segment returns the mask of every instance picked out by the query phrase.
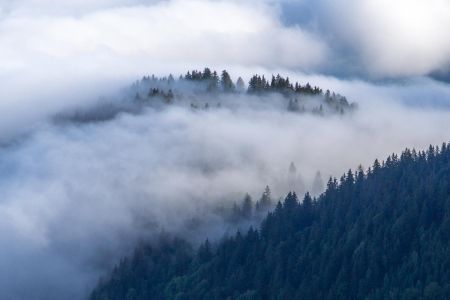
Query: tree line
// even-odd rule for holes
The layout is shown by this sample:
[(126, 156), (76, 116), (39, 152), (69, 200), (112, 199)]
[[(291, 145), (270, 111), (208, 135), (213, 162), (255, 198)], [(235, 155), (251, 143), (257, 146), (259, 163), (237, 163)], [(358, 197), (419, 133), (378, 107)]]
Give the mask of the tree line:
[(315, 199), (307, 193), (300, 201), (296, 194), (291, 192), (268, 213), (258, 228), (251, 228), (245, 232), (239, 232), (214, 243), (207, 240), (196, 249), (181, 239), (164, 238), (156, 245), (139, 247), (131, 258), (126, 258), (112, 271), (111, 275), (100, 282), (91, 295), (91, 300), (138, 299), (364, 299), (372, 300), (391, 299), (410, 300), (415, 299), (450, 299), (450, 144), (444, 144), (440, 147), (430, 146), (427, 151), (406, 150), (399, 155), (393, 154), (383, 161), (375, 160), (372, 166), (365, 172), (362, 167), (347, 172), (338, 179), (329, 178), (325, 192)]
[[(188, 91), (193, 91), (197, 93), (223, 93), (227, 94), (234, 93), (245, 93), (249, 95), (266, 96), (273, 94), (280, 94), (288, 100), (287, 110), (294, 112), (305, 112), (309, 111), (305, 100), (314, 99), (320, 103), (310, 111), (316, 114), (323, 115), (326, 111), (331, 112), (337, 112), (342, 114), (356, 108), (356, 104), (348, 101), (346, 97), (327, 90), (325, 92), (320, 88), (316, 86), (313, 87), (309, 82), (302, 86), (299, 82), (291, 83), (289, 77), (284, 77), (279, 74), (273, 75), (271, 80), (266, 80), (265, 76), (256, 74), (251, 76), (247, 88), (241, 76), (234, 82), (229, 73), (224, 69), (219, 77), (219, 73), (206, 68), (202, 71), (194, 70), (188, 72), (184, 75), (180, 75), (178, 81), (171, 75), (165, 77), (159, 78), (153, 75), (145, 77), (134, 85), (134, 90), (139, 90), (138, 86), (145, 86), (144, 91), (149, 89), (147, 96), (141, 94), (142, 92), (136, 92), (135, 99), (145, 102), (154, 98), (163, 99), (165, 103), (171, 103), (178, 93), (180, 99), (183, 95), (183, 90)], [(197, 103), (190, 106), (196, 108), (201, 108)], [(188, 83), (192, 85), (183, 84)]]
[[(343, 114), (354, 111), (357, 107), (356, 103), (350, 103), (345, 97), (328, 90), (324, 91), (316, 86), (312, 87), (309, 83), (302, 85), (297, 82), (293, 85), (287, 77), (285, 78), (279, 75), (273, 76), (270, 84), (263, 76), (255, 75), (251, 78), (247, 87), (241, 76), (235, 82), (226, 70), (222, 71), (220, 75), (206, 67), (203, 71), (191, 70), (175, 79), (173, 75), (158, 77), (154, 75), (146, 76), (134, 83), (117, 98), (103, 98), (95, 105), (88, 108), (80, 108), (58, 113), (53, 119), (56, 123), (73, 122), (78, 123), (101, 122), (111, 120), (121, 113), (139, 114), (148, 107), (159, 108), (174, 104), (186, 105), (194, 110), (226, 107), (227, 103), (226, 98), (231, 98), (235, 96), (241, 101), (253, 101), (257, 98), (261, 99), (265, 98), (270, 100), (274, 94), (281, 96), (285, 100), (286, 110), (298, 113), (311, 113), (321, 116), (329, 114)], [(246, 94), (251, 97), (238, 97)]]

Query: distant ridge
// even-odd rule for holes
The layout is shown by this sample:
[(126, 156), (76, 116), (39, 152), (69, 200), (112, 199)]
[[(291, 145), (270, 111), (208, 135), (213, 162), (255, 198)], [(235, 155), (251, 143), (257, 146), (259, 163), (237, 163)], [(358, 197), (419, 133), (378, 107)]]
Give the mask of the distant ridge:
[[(181, 75), (176, 79), (172, 74), (166, 77), (146, 76), (133, 84), (125, 91), (115, 99), (104, 99), (92, 107), (68, 111), (58, 114), (54, 119), (58, 122), (91, 122), (106, 121), (112, 119), (120, 113), (128, 113), (137, 114), (150, 107), (159, 109), (169, 105), (177, 105), (195, 109), (229, 108), (238, 109), (242, 106), (251, 104), (255, 109), (263, 103), (285, 110), (298, 113), (309, 113), (320, 116), (335, 115), (342, 115), (351, 112), (357, 108), (356, 103), (349, 103), (346, 97), (328, 90), (324, 91), (319, 87), (307, 83), (303, 85), (297, 82), (291, 83), (288, 77), (277, 75), (268, 80), (263, 76), (259, 75), (252, 76), (247, 86), (241, 76), (234, 82), (226, 70), (222, 71), (220, 77), (216, 71), (206, 68), (202, 71), (188, 71), (185, 75)], [(254, 101), (258, 99), (262, 101)]]

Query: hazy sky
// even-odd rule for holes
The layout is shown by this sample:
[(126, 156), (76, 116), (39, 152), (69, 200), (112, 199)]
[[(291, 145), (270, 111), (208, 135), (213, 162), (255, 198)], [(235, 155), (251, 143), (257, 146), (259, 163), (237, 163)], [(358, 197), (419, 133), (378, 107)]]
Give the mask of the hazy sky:
[[(46, 0), (1, 0), (0, 5), (0, 118), (1, 134), (16, 127), (23, 118), (31, 119), (84, 99), (94, 92), (111, 90), (115, 84), (133, 80), (147, 73), (183, 72), (189, 67), (199, 68), (207, 65), (212, 67), (234, 69), (240, 68), (273, 70), (286, 69), (294, 71), (376, 79), (395, 79), (413, 76), (423, 76), (438, 70), (448, 71), (450, 64), (450, 2), (445, 0), (384, 0), (375, 2), (368, 0), (231, 1), (195, 0), (146, 1), (136, 0), (87, 1), (77, 0), (56, 1)], [(65, 94), (64, 100), (53, 96)], [(33, 104), (35, 109), (27, 110)]]
[[(355, 69), (355, 65), (364, 74), (380, 77), (394, 77), (426, 74), (441, 69), (448, 69), (450, 62), (450, 43), (448, 36), (450, 25), (450, 3), (445, 0), (418, 0), (374, 1), (364, 0), (234, 1), (212, 1), (204, 0), (182, 1), (132, 1), (85, 1), (69, 0), (59, 3), (48, 0), (17, 0), (13, 1), (2, 1), (0, 42), (2, 73), (27, 71), (44, 72), (33, 68), (46, 66), (45, 71), (58, 74), (69, 72), (77, 74), (99, 72), (111, 78), (147, 71), (148, 66), (154, 67), (168, 64), (172, 66), (204, 64), (263, 66), (273, 68), (281, 67), (312, 72), (333, 68), (336, 64), (342, 68)], [(113, 74), (119, 68), (121, 74)], [(119, 61), (126, 58), (128, 63)]]
[[(275, 196), (284, 194), (283, 179), (292, 160), (308, 184), (318, 169), (325, 175), (339, 176), (348, 169), (362, 164), (367, 168), (373, 160), (408, 147), (422, 148), (450, 140), (450, 85), (428, 78), (429, 74), (438, 71), (448, 72), (450, 63), (450, 2), (446, 0), (348, 0), (250, 1), (180, 0), (167, 1), (81, 0), (0, 0), (0, 141), (7, 144), (0, 148), (0, 299), (82, 299), (103, 272), (122, 255), (134, 247), (136, 241), (163, 229), (176, 232), (184, 229), (186, 220), (199, 215), (209, 222), (208, 234), (221, 231), (217, 217), (201, 209), (206, 205), (232, 201), (248, 192), (258, 197), (267, 183), (273, 187)], [(89, 104), (100, 96), (112, 94), (146, 74), (183, 73), (191, 68), (206, 67), (229, 70), (234, 78), (241, 74), (247, 79), (255, 72), (267, 74), (281, 72), (302, 83), (308, 82), (340, 93), (360, 105), (358, 111), (351, 116), (326, 118), (290, 114), (278, 107), (267, 106), (257, 110), (246, 108), (236, 112), (225, 109), (198, 112), (172, 107), (162, 112), (149, 111), (139, 116), (126, 115), (102, 124), (56, 126), (46, 121), (46, 117), (64, 109)]]

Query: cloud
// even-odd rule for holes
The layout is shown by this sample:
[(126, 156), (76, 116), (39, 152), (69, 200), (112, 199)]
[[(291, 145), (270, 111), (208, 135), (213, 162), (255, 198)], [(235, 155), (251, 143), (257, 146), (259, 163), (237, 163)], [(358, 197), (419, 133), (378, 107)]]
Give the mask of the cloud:
[(149, 72), (160, 74), (185, 72), (189, 68), (215, 67), (254, 70), (268, 69), (273, 70), (284, 69), (315, 73), (325, 72), (329, 74), (378, 78), (392, 78), (422, 75), (441, 69), (445, 72), (450, 64), (450, 46), (448, 40), (449, 4), (446, 0), (418, 1), (396, 1), (395, 3), (345, 0), (333, 1), (237, 1), (177, 0), (165, 1), (137, 0), (91, 1), (69, 0), (57, 4), (49, 0), (21, 0), (17, 1), (2, 1), (0, 18), (0, 137), (30, 126), (43, 117), (75, 104), (90, 102), (100, 94), (112, 93), (124, 85)]
[[(450, 34), (450, 3), (445, 0), (435, 0), (427, 1), (415, 0), (411, 1), (405, 0), (392, 1), (384, 0), (375, 2), (368, 0), (341, 0), (337, 1), (324, 0), (320, 1), (281, 1), (281, 5), (285, 7), (285, 19), (291, 24), (300, 24), (304, 27), (314, 29), (316, 34), (326, 40), (329, 46), (333, 48), (334, 56), (339, 65), (330, 68), (344, 68), (344, 70), (333, 70), (340, 73), (357, 72), (379, 78), (391, 78), (426, 75), (437, 70), (447, 70), (450, 66), (450, 42), (447, 38)], [(356, 68), (352, 67), (357, 64)]]
[(281, 67), (311, 69), (323, 62), (327, 54), (327, 46), (317, 37), (298, 27), (286, 27), (279, 21), (278, 16), (267, 4), (243, 3), (228, 1), (173, 1), (112, 1), (69, 1), (56, 5), (51, 1), (28, 1), (10, 2), (0, 21), (0, 108), (6, 117), (2, 119), (2, 126), (15, 127), (17, 122), (7, 118), (11, 110), (16, 117), (34, 103), (36, 98), (40, 99), (39, 108), (26, 114), (42, 115), (50, 110), (57, 110), (74, 102), (67, 100), (55, 99), (51, 94), (65, 94), (67, 99), (76, 92), (78, 103), (85, 97), (78, 92), (96, 88), (98, 93), (118, 82), (131, 81), (149, 72), (184, 72), (188, 67), (218, 66), (230, 66), (234, 65), (272, 68)]
[[(423, 75), (449, 64), (447, 2), (431, 0), (425, 5), (418, 1), (388, 3), (382, 0), (376, 7), (367, 1), (208, 1), (204, 0), (184, 1), (80, 1), (20, 0), (2, 2), (0, 16), (0, 139), (10, 141), (0, 149), (0, 299), (81, 299), (96, 281), (120, 256), (128, 253), (139, 240), (150, 238), (162, 230), (186, 233), (194, 240), (226, 231), (219, 217), (211, 212), (210, 206), (238, 200), (247, 192), (257, 197), (268, 183), (279, 197), (286, 192), (284, 177), (292, 160), (309, 186), (317, 170), (337, 176), (361, 163), (366, 167), (376, 158), (382, 158), (407, 146), (421, 148), (448, 140), (450, 87), (419, 76), (392, 83), (376, 84), (358, 80), (343, 80), (316, 74), (322, 71), (342, 69), (343, 74), (369, 75), (379, 78)], [(145, 74), (179, 73), (206, 66), (231, 69), (231, 75), (250, 75), (256, 72), (289, 74), (290, 78), (333, 90), (360, 104), (360, 110), (354, 116), (325, 118), (287, 113), (281, 105), (261, 105), (260, 99), (242, 99), (253, 103), (236, 111), (224, 109), (196, 112), (173, 106), (162, 111), (150, 110), (139, 116), (123, 115), (110, 122), (84, 125), (54, 125), (44, 117), (77, 106), (89, 105), (99, 95), (109, 95)], [(200, 217), (209, 225), (198, 229), (196, 236), (184, 225), (193, 217)], [(290, 10), (289, 24), (283, 23), (288, 7), (307, 11)]]
[[(339, 176), (350, 167), (356, 168), (361, 162), (367, 168), (375, 158), (383, 159), (390, 153), (400, 151), (406, 146), (424, 149), (429, 143), (438, 144), (447, 141), (450, 116), (449, 103), (425, 108), (417, 105), (433, 98), (449, 99), (450, 91), (448, 86), (424, 79), (389, 85), (375, 85), (360, 81), (343, 81), (334, 78), (291, 73), (292, 78), (331, 88), (346, 95), (352, 100), (359, 100), (360, 109), (351, 116), (325, 118), (288, 112), (273, 99), (275, 105), (263, 105), (255, 109), (262, 99), (246, 96), (238, 101), (256, 103), (231, 110), (225, 108), (196, 111), (174, 105), (162, 110), (149, 110), (141, 115), (122, 115), (113, 121), (81, 125), (44, 123), (25, 138), (0, 150), (0, 246), (0, 297), (6, 299), (79, 299), (86, 295), (98, 277), (105, 272), (123, 255), (129, 253), (139, 240), (151, 238), (163, 230), (197, 240), (209, 236), (219, 236), (227, 229), (210, 208), (219, 205), (229, 205), (247, 192), (257, 198), (267, 183), (272, 187), (274, 196), (282, 196), (287, 190), (285, 181), (290, 161), (294, 162), (309, 188), (317, 169), (325, 176), (332, 175)], [(201, 218), (207, 225), (190, 231), (185, 224), (195, 217)]]
[(344, 33), (344, 37), (361, 51), (363, 58), (363, 63), (376, 74), (395, 76), (416, 75), (421, 75), (450, 66), (450, 42), (447, 37), (450, 33), (450, 2), (443, 0), (423, 1), (416, 0), (412, 1), (378, 1), (376, 4), (370, 1), (348, 1), (345, 6), (355, 8), (350, 15), (343, 14), (343, 18), (338, 21), (349, 20), (346, 27), (351, 29)]

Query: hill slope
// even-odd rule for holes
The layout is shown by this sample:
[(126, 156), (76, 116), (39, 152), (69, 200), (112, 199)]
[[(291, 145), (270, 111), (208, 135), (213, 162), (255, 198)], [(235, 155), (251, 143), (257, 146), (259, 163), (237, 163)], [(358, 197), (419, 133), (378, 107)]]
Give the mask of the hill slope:
[(236, 110), (244, 107), (254, 109), (268, 108), (302, 114), (309, 113), (320, 116), (342, 115), (354, 111), (357, 107), (357, 103), (349, 103), (346, 97), (328, 90), (324, 91), (320, 88), (307, 83), (302, 85), (297, 82), (293, 83), (286, 77), (272, 75), (271, 81), (267, 80), (264, 76), (255, 75), (251, 78), (247, 87), (240, 76), (235, 83), (225, 69), (220, 75), (206, 67), (203, 71), (190, 71), (176, 79), (171, 74), (167, 77), (146, 76), (121, 93), (117, 98), (103, 99), (93, 106), (62, 112), (53, 118), (58, 122), (71, 121), (84, 123), (89, 122), (107, 121), (122, 113), (128, 113), (137, 114), (148, 108), (160, 109), (171, 105), (175, 105), (195, 110), (205, 110), (217, 108), (226, 108)]
[(315, 201), (307, 194), (300, 204), (295, 194), (291, 193), (264, 219), (259, 230), (250, 229), (247, 233), (225, 238), (215, 246), (206, 241), (196, 252), (184, 241), (167, 239), (154, 246), (139, 247), (133, 258), (124, 260), (107, 279), (102, 281), (92, 293), (91, 299), (334, 299), (450, 299), (450, 144), (444, 144), (440, 149), (431, 147), (425, 152), (406, 150), (399, 157), (392, 155), (383, 164), (376, 161), (366, 174), (361, 170), (354, 172), (350, 171), (338, 181), (330, 179), (326, 192)]

